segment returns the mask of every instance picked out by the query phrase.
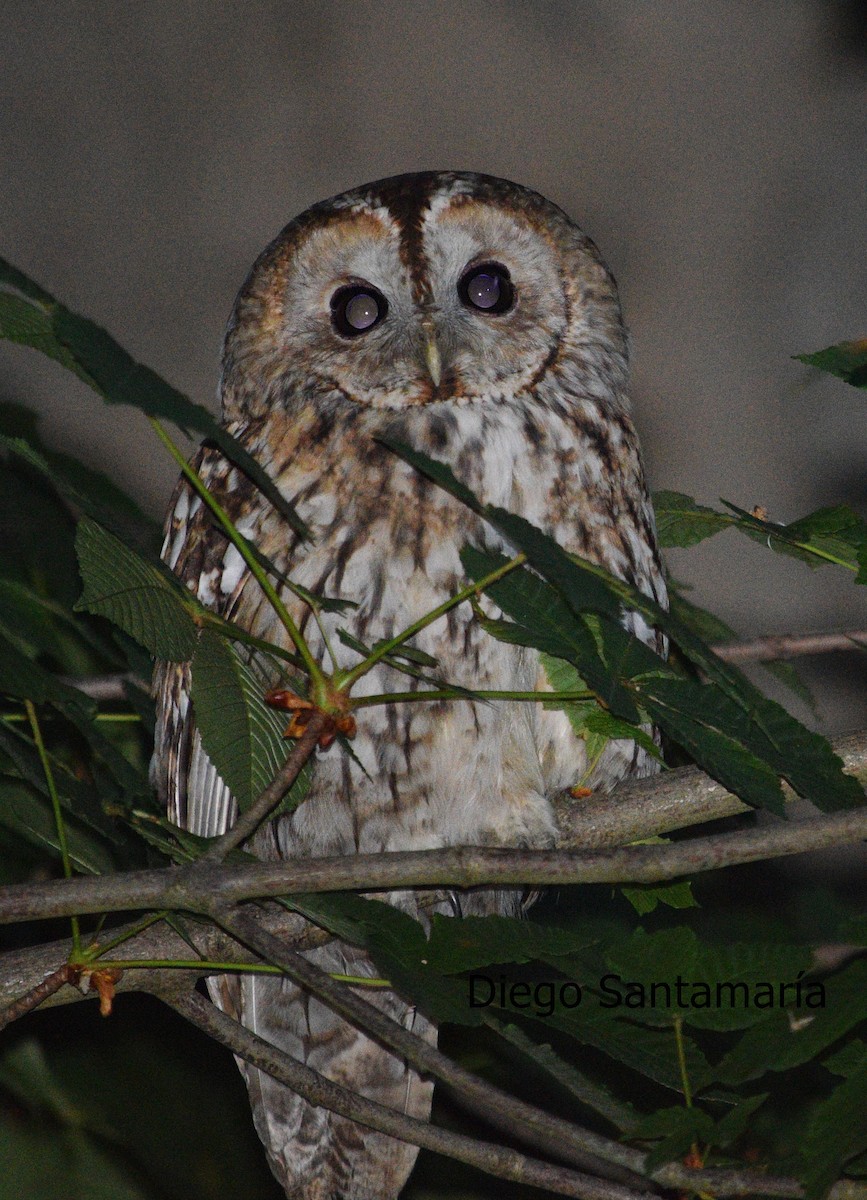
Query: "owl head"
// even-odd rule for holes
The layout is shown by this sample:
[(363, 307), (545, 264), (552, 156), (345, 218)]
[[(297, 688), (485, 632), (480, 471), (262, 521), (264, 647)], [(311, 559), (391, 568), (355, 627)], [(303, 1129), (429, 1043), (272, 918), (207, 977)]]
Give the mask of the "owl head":
[(225, 339), (222, 387), (225, 419), (241, 419), (313, 399), (393, 411), (446, 402), (462, 404), (505, 401), (553, 382), (558, 392), (580, 390), (609, 397), (621, 394), (626, 380), (626, 342), (614, 280), (590, 239), (556, 206), (534, 192), (508, 181), (473, 173), (433, 172), (403, 175), (368, 184), (311, 207), (288, 225), (258, 258), (237, 299)]

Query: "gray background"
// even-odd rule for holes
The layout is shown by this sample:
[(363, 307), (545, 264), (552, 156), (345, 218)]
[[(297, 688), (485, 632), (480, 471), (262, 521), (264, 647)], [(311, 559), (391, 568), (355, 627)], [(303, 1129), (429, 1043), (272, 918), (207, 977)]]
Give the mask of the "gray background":
[[(617, 276), (634, 345), (634, 396), (652, 485), (685, 491), (708, 503), (722, 496), (787, 522), (822, 504), (847, 501), (864, 511), (866, 433), (863, 394), (793, 363), (789, 355), (865, 334), (865, 71), (863, 6), (793, 0), (705, 4), (658, 0), (599, 2), (308, 2), (67, 4), (3, 1), (0, 58), (0, 251), (71, 305), (108, 327), (134, 355), (213, 408), (220, 335), (236, 289), (257, 252), (289, 218), (316, 200), (382, 175), (434, 167), (470, 168), (515, 179), (546, 194), (577, 218), (602, 249)], [(746, 634), (867, 627), (863, 593), (844, 572), (808, 570), (728, 533), (699, 549), (670, 556), (675, 575), (696, 585), (693, 595)], [(63, 372), (22, 349), (0, 345), (0, 396), (37, 408), (46, 440), (117, 476), (152, 512), (162, 511), (176, 474), (140, 414), (109, 408)], [(864, 655), (807, 664), (826, 731), (867, 725)]]

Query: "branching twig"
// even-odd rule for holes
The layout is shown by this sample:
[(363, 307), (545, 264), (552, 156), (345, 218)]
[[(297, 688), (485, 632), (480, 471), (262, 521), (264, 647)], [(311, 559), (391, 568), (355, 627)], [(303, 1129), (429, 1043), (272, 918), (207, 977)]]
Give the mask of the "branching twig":
[(585, 1200), (650, 1200), (652, 1193), (640, 1193), (567, 1169), (529, 1158), (507, 1147), (479, 1141), (404, 1115), (353, 1093), (326, 1079), (258, 1037), (224, 1014), (196, 992), (163, 998), (184, 1017), (244, 1059), (286, 1085), (313, 1105), (322, 1107), (378, 1131), (471, 1165), (491, 1175)]

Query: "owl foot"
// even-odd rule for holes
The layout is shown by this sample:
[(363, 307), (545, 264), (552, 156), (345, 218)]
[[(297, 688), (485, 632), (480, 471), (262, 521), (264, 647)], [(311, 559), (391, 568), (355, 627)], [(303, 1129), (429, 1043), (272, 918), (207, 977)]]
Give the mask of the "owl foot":
[[(289, 724), (284, 732), (284, 737), (299, 738), (314, 712), (324, 712), (309, 700), (301, 697), (290, 691), (278, 689), (272, 689), (265, 693), (265, 702), (274, 707), (290, 711), (292, 716)], [(354, 736), (357, 728), (354, 716), (347, 711), (325, 712), (326, 724), (318, 739), (319, 749), (327, 749), (340, 733), (350, 738)]]

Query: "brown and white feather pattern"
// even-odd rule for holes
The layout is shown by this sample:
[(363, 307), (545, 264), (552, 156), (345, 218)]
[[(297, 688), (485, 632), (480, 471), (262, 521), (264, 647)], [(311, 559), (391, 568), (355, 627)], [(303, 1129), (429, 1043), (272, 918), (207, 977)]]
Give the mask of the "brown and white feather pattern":
[[(665, 602), (652, 516), (626, 393), (626, 342), (614, 283), (593, 244), (557, 207), (514, 184), (477, 175), (436, 173), (384, 180), (315, 207), (293, 222), (260, 256), (238, 298), (226, 335), (221, 386), (224, 421), (269, 473), (313, 533), (303, 542), (245, 478), (211, 447), (201, 449), (194, 464), (240, 528), (292, 580), (313, 592), (354, 600), (358, 607), (322, 620), (342, 667), (358, 659), (335, 635), (341, 625), (366, 644), (390, 636), (453, 594), (465, 580), (458, 554), (465, 543), (511, 551), (496, 533), (382, 446), (376, 437), (387, 431), (445, 463), (482, 499), (525, 516), (559, 541)], [(354, 761), (337, 746), (318, 754), (311, 792), (297, 811), (260, 831), (254, 847), (265, 858), (432, 848), (453, 844), (547, 846), (555, 836), (550, 798), (585, 773), (585, 751), (563, 715), (526, 704), (460, 703), (374, 707), (360, 712)], [(388, 1200), (399, 1193), (416, 1157), (416, 1150), (310, 1106), (266, 1076), (243, 1065), (258, 1130), (286, 1194), (298, 1200)], [(333, 1080), (418, 1117), (428, 1116), (432, 1085), (287, 982), (252, 978), (212, 993), (250, 1027)], [(285, 635), (259, 588), (186, 483), (179, 484), (168, 520), (164, 558), (201, 600), (261, 637), (285, 644)], [(202, 749), (190, 704), (188, 667), (169, 665), (158, 670), (159, 722), (155, 770), (173, 820), (201, 834), (217, 834), (234, 819), (234, 802)], [(417, 635), (414, 645), (437, 658), (443, 678), (483, 689), (545, 688), (536, 654), (489, 638), (464, 604)], [(614, 742), (593, 769), (588, 785), (606, 791), (625, 775), (647, 773), (654, 766), (631, 742)], [(476, 270), (504, 271), (514, 296), (505, 312), (473, 310), (460, 282)], [(334, 324), (333, 298), (349, 286), (386, 301), (371, 327), (347, 334)], [(364, 975), (372, 966), (356, 949), (334, 942), (310, 954), (326, 970)], [(480, 891), (462, 898), (461, 911), (515, 913), (521, 898), (512, 891)], [(361, 682), (358, 695), (406, 689), (407, 678), (381, 664)], [(436, 1032), (397, 997), (376, 993), (376, 1004), (432, 1040)], [(308, 609), (288, 591), (282, 596), (320, 660), (325, 648)], [(417, 915), (416, 896), (394, 893), (389, 901)], [(625, 621), (648, 642), (658, 635), (630, 614)]]

